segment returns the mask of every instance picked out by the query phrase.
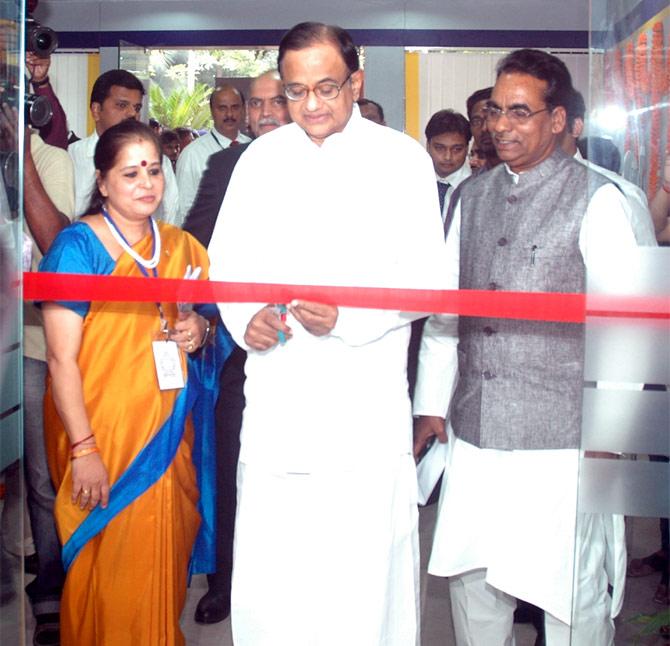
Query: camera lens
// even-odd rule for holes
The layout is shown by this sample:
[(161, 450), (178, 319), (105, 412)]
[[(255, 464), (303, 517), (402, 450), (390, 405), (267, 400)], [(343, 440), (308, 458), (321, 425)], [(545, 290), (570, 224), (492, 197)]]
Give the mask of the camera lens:
[(45, 96), (26, 95), (26, 105), (28, 112), (29, 123), (34, 127), (40, 128), (46, 125), (50, 120), (52, 116), (52, 108), (49, 99)]
[(40, 51), (52, 51), (52, 46), (53, 40), (50, 34), (44, 31), (35, 34), (35, 40), (36, 48)]
[(31, 17), (26, 18), (26, 50), (34, 53), (41, 57), (49, 56), (58, 46), (58, 38), (55, 31), (47, 27), (41, 25)]

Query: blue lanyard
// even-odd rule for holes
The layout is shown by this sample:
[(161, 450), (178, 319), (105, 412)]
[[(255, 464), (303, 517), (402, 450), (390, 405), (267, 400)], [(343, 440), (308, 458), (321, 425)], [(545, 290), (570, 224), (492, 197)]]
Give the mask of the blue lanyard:
[[(101, 209), (102, 214), (105, 219), (114, 229), (127, 246), (130, 248), (131, 246), (110, 215), (103, 205)], [(166, 320), (162, 306), (160, 302), (156, 302), (161, 322), (161, 331), (167, 334), (168, 330), (167, 320)], [(147, 278), (149, 278), (149, 274), (144, 266), (134, 259), (137, 266), (143, 275)], [(156, 240), (153, 227), (150, 226), (152, 238), (152, 257), (155, 252), (156, 244)], [(154, 277), (157, 278), (158, 274), (155, 266), (152, 271)]]

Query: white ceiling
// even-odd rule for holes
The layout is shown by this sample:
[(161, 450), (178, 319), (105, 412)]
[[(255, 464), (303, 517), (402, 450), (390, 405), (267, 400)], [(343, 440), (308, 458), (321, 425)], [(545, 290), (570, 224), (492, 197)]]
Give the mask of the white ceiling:
[(309, 4), (266, 0), (41, 0), (35, 16), (55, 29), (66, 31), (100, 31), (129, 29), (143, 30), (216, 29), (285, 29), (303, 20), (315, 20), (338, 24), (351, 29), (556, 30), (579, 31), (588, 30), (590, 7), (596, 13), (613, 2), (620, 6), (633, 8), (639, 0), (497, 0), (337, 0), (309, 0)]

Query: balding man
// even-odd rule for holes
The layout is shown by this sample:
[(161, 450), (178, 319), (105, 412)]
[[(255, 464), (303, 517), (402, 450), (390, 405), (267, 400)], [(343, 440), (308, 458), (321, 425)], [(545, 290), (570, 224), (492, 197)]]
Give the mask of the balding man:
[(206, 135), (200, 137), (182, 151), (178, 160), (176, 173), (179, 192), (179, 225), (183, 222), (194, 200), (209, 157), (213, 154), (229, 147), (250, 142), (250, 138), (240, 131), (246, 116), (242, 94), (233, 85), (225, 84), (214, 89), (210, 97), (210, 108), (214, 126)]
[[(233, 639), (237, 646), (283, 645), (300, 646), (329, 645), (406, 646), (417, 641), (418, 562), (416, 474), (411, 452), (411, 414), (405, 374), (409, 324), (418, 314), (337, 306), (337, 299), (317, 303), (303, 299), (298, 287), (293, 301), (279, 305), (264, 303), (219, 304), (223, 320), (237, 342), (248, 351), (238, 484), (232, 611)], [(279, 68), (293, 123), (269, 133), (250, 145), (235, 168), (209, 247), (213, 280), (318, 285), (427, 288), (440, 286), (444, 272), (444, 246), (432, 161), (418, 143), (402, 133), (362, 118), (357, 105), (364, 79), (355, 45), (344, 29), (317, 23), (300, 23), (283, 36), (279, 49)]]
[[(240, 445), (239, 440), (244, 404), (244, 367), (247, 353), (236, 345), (222, 370), (220, 381), (220, 393), (216, 409), (217, 487), (217, 571), (208, 576), (209, 591), (201, 598), (195, 612), (195, 621), (204, 624), (216, 623), (226, 618), (230, 612), (230, 601), (236, 497), (236, 470)], [(234, 168), (249, 144), (244, 144), (214, 153), (210, 157), (195, 199), (183, 227), (205, 246), (209, 244), (213, 229)], [(286, 100), (278, 72), (273, 70), (261, 75), (252, 82), (247, 107), (249, 128), (256, 138), (290, 122)]]
[(383, 108), (378, 102), (365, 98), (361, 98), (357, 102), (362, 117), (370, 120), (380, 125), (386, 125)]

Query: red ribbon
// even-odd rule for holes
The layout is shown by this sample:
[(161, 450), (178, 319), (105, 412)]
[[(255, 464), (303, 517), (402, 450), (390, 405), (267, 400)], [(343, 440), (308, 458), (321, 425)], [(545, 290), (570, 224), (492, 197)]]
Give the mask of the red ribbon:
[(73, 301), (178, 302), (205, 303), (228, 302), (289, 303), (295, 299), (319, 302), (341, 306), (432, 313), (449, 313), (471, 316), (577, 323), (583, 323), (587, 316), (639, 318), (670, 320), (670, 297), (619, 297), (564, 293), (539, 293), (478, 290), (426, 290), (356, 287), (338, 287), (180, 280), (71, 274), (25, 272), (23, 276), (23, 294), (25, 300)]

